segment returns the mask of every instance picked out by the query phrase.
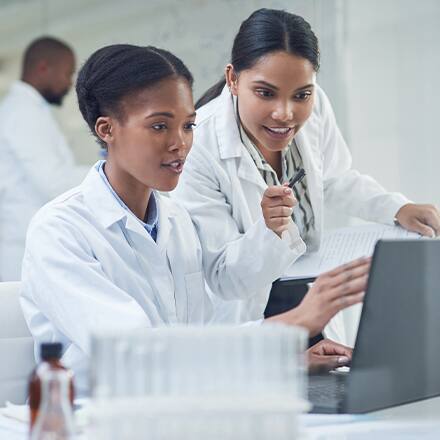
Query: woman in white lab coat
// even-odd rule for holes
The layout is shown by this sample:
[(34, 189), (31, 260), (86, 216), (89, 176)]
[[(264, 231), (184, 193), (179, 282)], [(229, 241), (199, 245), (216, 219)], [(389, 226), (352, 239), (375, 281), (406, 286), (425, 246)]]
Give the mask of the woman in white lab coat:
[[(266, 239), (269, 229), (280, 235), (284, 226), (288, 231), (281, 238), (296, 243), (296, 254), (291, 263), (304, 252), (318, 249), (322, 235), (324, 203), (338, 211), (372, 221), (391, 224), (396, 220), (406, 228), (427, 235), (440, 233), (440, 215), (433, 206), (412, 204), (401, 194), (387, 192), (373, 179), (351, 168), (351, 156), (338, 127), (328, 98), (316, 82), (319, 60), (318, 41), (308, 23), (302, 18), (284, 11), (260, 9), (243, 22), (233, 44), (231, 59), (225, 70), (225, 78), (208, 90), (196, 105), (197, 116), (193, 147), (178, 187), (173, 194), (189, 211), (200, 237), (208, 279), (211, 283), (226, 270), (233, 272), (236, 264), (236, 288), (240, 285), (240, 274), (243, 267), (256, 276), (263, 266), (265, 256), (272, 253), (272, 243)], [(217, 304), (217, 316), (241, 321), (261, 317), (269, 297), (270, 284), (261, 284), (247, 300)], [(306, 171), (306, 178), (294, 187), (294, 199), (285, 196), (286, 185), (301, 167)], [(334, 335), (344, 339), (342, 324), (335, 321)], [(279, 264), (276, 278), (283, 274), (286, 265)], [(275, 258), (269, 265), (273, 270), (279, 261)], [(285, 255), (280, 251), (278, 259), (284, 259)], [(285, 217), (285, 213), (292, 214), (292, 219)]]
[[(60, 196), (41, 209), (33, 219), (29, 228), (23, 265), (21, 302), (25, 317), (37, 347), (40, 342), (58, 340), (64, 343), (63, 362), (76, 371), (79, 394), (87, 393), (86, 369), (90, 346), (89, 338), (93, 330), (143, 327), (148, 328), (179, 323), (203, 324), (211, 314), (209, 299), (206, 293), (202, 251), (196, 231), (187, 212), (171, 199), (160, 195), (157, 191), (170, 191), (176, 186), (192, 142), (195, 113), (191, 91), (192, 77), (183, 63), (169, 52), (151, 47), (112, 45), (99, 50), (91, 56), (80, 71), (76, 87), (80, 109), (91, 130), (108, 153), (108, 159), (97, 163), (80, 186)], [(286, 323), (302, 325), (317, 334), (334, 313), (342, 308), (361, 301), (365, 287), (369, 262), (362, 260), (323, 276), (309, 295), (309, 314), (299, 315), (295, 309), (272, 319)], [(309, 351), (312, 366), (334, 367), (348, 362), (351, 352), (346, 348), (326, 340)], [(230, 292), (229, 274), (227, 270), (215, 280), (214, 293), (224, 297), (240, 298), (247, 295), (245, 273), (243, 287)], [(271, 231), (278, 250), (286, 254), (295, 253)], [(268, 283), (273, 273), (262, 270), (251, 282)], [(319, 309), (315, 304), (325, 301), (325, 307)]]

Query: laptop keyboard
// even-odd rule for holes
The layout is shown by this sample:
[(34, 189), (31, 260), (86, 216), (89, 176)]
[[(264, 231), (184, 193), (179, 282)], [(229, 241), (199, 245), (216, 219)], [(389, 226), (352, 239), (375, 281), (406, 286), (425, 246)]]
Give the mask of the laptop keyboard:
[(309, 399), (314, 407), (333, 408), (337, 409), (344, 398), (348, 374), (329, 374), (327, 375), (315, 375), (309, 376), (308, 381), (309, 381), (308, 388)]

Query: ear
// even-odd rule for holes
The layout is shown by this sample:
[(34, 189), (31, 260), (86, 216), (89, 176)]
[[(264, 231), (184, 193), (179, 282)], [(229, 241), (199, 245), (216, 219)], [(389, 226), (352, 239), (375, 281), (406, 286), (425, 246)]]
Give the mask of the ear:
[(232, 64), (228, 64), (225, 69), (225, 75), (226, 83), (228, 87), (232, 94), (236, 96), (238, 93), (237, 86), (238, 76), (236, 73)]
[(100, 116), (97, 120), (95, 124), (95, 131), (99, 138), (104, 141), (107, 145), (111, 144), (114, 139), (114, 135), (112, 125), (112, 118), (108, 116)]

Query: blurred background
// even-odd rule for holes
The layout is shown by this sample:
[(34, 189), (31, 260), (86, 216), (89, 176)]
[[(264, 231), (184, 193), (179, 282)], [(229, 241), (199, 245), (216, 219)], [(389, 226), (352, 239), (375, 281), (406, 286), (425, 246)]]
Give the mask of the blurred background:
[[(195, 98), (219, 78), (228, 60), (233, 38), (241, 22), (254, 10), (261, 7), (281, 8), (303, 16), (310, 22), (320, 41), (322, 57), (318, 81), (330, 97), (341, 129), (352, 153), (355, 168), (373, 176), (388, 189), (402, 192), (415, 201), (440, 204), (440, 174), (437, 170), (440, 159), (440, 151), (437, 130), (439, 114), (440, 90), (436, 82), (440, 69), (440, 0), (368, 0), (288, 0), (284, 1), (234, 0), (74, 0), (0, 0), (0, 98), (12, 81), (18, 78), (22, 53), (32, 39), (44, 34), (64, 39), (75, 50), (79, 66), (96, 48), (113, 43), (151, 44), (170, 50), (183, 59), (195, 76)], [(75, 94), (71, 90), (57, 116), (79, 163), (92, 164), (97, 160), (99, 149), (89, 134), (77, 108)], [(333, 214), (328, 218), (331, 225), (347, 221)]]

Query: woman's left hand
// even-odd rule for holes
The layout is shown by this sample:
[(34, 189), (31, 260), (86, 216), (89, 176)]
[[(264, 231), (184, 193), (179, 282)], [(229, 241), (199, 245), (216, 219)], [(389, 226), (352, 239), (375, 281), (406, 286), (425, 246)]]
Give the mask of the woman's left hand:
[(434, 205), (411, 204), (407, 204), (400, 208), (396, 215), (396, 219), (403, 228), (418, 233), (424, 236), (433, 237), (440, 235), (440, 212)]
[(307, 350), (307, 356), (308, 360), (309, 372), (313, 374), (318, 374), (327, 372), (335, 368), (350, 365), (353, 350), (350, 348), (325, 338)]

